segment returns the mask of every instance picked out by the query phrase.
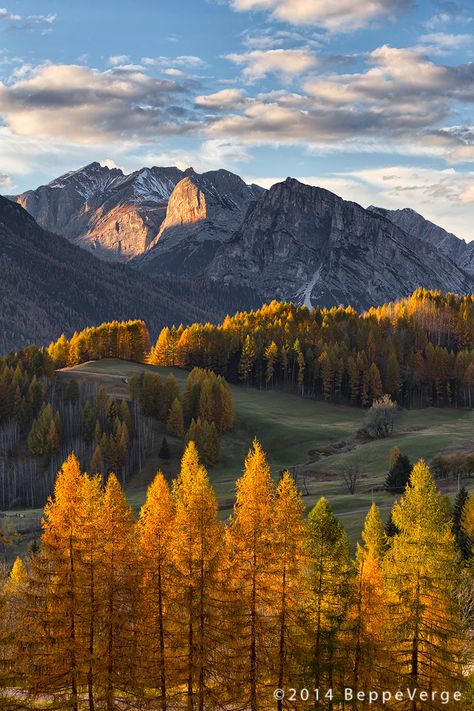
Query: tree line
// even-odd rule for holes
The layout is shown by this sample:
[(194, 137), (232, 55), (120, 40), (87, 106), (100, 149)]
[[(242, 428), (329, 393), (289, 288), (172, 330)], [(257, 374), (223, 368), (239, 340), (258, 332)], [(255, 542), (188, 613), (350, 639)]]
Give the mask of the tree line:
[[(306, 518), (301, 496), (289, 471), (273, 482), (264, 451), (256, 440), (246, 459), (232, 516), (224, 523), (219, 520), (217, 500), (193, 442), (188, 443), (177, 478), (170, 484), (158, 471), (136, 522), (117, 477), (87, 476), (74, 455), (65, 460), (45, 509), (40, 547), (23, 562), (19, 558), (3, 581), (0, 611), (0, 666), (3, 707), (93, 709), (137, 708), (171, 710), (317, 708), (335, 711), (344, 708), (381, 708), (381, 700), (368, 702), (372, 690), (416, 689), (415, 697), (391, 697), (386, 706), (414, 711), (460, 707), (459, 693), (465, 708), (471, 702), (474, 622), (473, 569), (460, 554), (459, 530), (472, 557), (474, 525), (474, 497), (466, 497), (455, 516), (447, 499), (440, 494), (425, 463), (421, 459), (413, 468), (408, 486), (391, 513), (394, 530), (386, 534), (376, 505), (369, 510), (355, 556), (351, 555), (347, 534), (325, 498), (319, 500)], [(273, 697), (276, 689), (284, 690), (284, 698)]]
[(474, 392), (474, 295), (463, 296), (419, 289), (409, 298), (358, 314), (352, 307), (317, 308), (297, 307), (293, 304), (273, 302), (256, 311), (238, 313), (225, 319), (221, 325), (198, 324), (163, 329), (150, 353), (151, 363), (189, 368), (200, 366), (222, 374), (231, 382), (240, 382), (259, 387), (284, 387), (303, 394), (336, 402), (343, 400), (366, 407), (386, 393), (404, 406), (449, 405), (472, 407)]

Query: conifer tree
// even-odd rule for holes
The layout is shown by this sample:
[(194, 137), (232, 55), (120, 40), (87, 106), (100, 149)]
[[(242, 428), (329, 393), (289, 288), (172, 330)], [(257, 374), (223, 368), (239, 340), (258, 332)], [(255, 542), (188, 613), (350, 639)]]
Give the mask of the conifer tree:
[(79, 711), (79, 689), (84, 680), (84, 669), (80, 666), (84, 656), (84, 639), (82, 635), (80, 604), (81, 596), (81, 542), (84, 508), (84, 479), (77, 460), (72, 454), (62, 466), (55, 483), (54, 496), (45, 507), (40, 553), (31, 560), (32, 572), (28, 589), (26, 622), (31, 661), (28, 671), (28, 685), (33, 693), (66, 694), (69, 700), (65, 706), (72, 711)]
[[(307, 532), (304, 516), (304, 505), (293, 478), (289, 472), (285, 470), (277, 488), (273, 516), (273, 544), (275, 563), (272, 575), (275, 587), (275, 607), (271, 612), (275, 620), (275, 626), (273, 632), (274, 639), (270, 647), (275, 653), (270, 652), (271, 661), (270, 666), (275, 688), (285, 689), (296, 683), (304, 645), (301, 620), (302, 609), (301, 600), (306, 588), (305, 570), (307, 543)], [(279, 711), (283, 710), (283, 700), (279, 699), (276, 704)]]
[(167, 420), (167, 432), (171, 435), (180, 438), (184, 436), (184, 419), (182, 406), (180, 400), (177, 398), (175, 398), (172, 404)]
[[(401, 682), (420, 689), (452, 689), (460, 684), (460, 623), (459, 614), (453, 593), (453, 584), (456, 578), (456, 556), (451, 524), (442, 495), (438, 492), (429, 470), (421, 459), (414, 467), (405, 494), (393, 509), (393, 520), (398, 529), (384, 563), (384, 574), (389, 594), (391, 625), (390, 633), (392, 651), (398, 662), (398, 671)], [(423, 704), (415, 699), (409, 708), (413, 711), (421, 711)], [(443, 707), (440, 701), (431, 703), (434, 710)]]
[(100, 656), (102, 650), (100, 644), (100, 630), (99, 607), (102, 590), (101, 578), (103, 571), (103, 542), (101, 538), (98, 523), (103, 513), (102, 507), (103, 501), (100, 476), (89, 477), (85, 476), (83, 480), (84, 494), (84, 508), (81, 522), (80, 545), (80, 573), (78, 597), (78, 609), (83, 630), (84, 642), (82, 652), (82, 661), (87, 682), (88, 711), (95, 711), (97, 686), (99, 682)]
[(462, 487), (458, 493), (455, 500), (453, 514), (453, 522), (452, 529), (455, 539), (456, 547), (461, 560), (466, 561), (470, 559), (473, 553), (472, 546), (472, 540), (465, 527), (466, 521), (465, 514), (469, 509), (469, 496), (465, 487)]
[(162, 473), (158, 472), (147, 492), (146, 501), (140, 512), (138, 527), (140, 559), (140, 567), (142, 575), (140, 603), (139, 650), (139, 669), (143, 686), (154, 690), (158, 697), (161, 711), (167, 711), (169, 697), (168, 684), (173, 678), (171, 671), (172, 655), (170, 638), (172, 625), (173, 599), (175, 595), (171, 573), (171, 536), (174, 517), (174, 504), (166, 481)]
[[(315, 688), (335, 689), (340, 684), (341, 678), (347, 670), (346, 661), (343, 657), (341, 636), (347, 608), (350, 564), (349, 559), (349, 542), (343, 526), (335, 517), (326, 499), (321, 498), (310, 513), (308, 518), (309, 536), (310, 578), (309, 576), (310, 591), (308, 599), (309, 642), (311, 647), (309, 664)], [(333, 709), (332, 699), (328, 699), (327, 708)]]
[(362, 535), (363, 545), (358, 544), (352, 582), (351, 611), (349, 622), (350, 639), (352, 651), (352, 672), (351, 687), (356, 691), (363, 691), (367, 694), (371, 689), (382, 688), (384, 679), (384, 668), (389, 667), (389, 652), (386, 643), (387, 609), (382, 574), (382, 562), (387, 549), (386, 538), (377, 505), (373, 504), (366, 518)]
[(175, 590), (177, 594), (175, 602), (176, 649), (182, 651), (183, 668), (181, 680), (186, 687), (186, 704), (189, 711), (195, 708), (202, 711), (211, 705), (212, 693), (210, 682), (213, 663), (218, 638), (217, 611), (215, 604), (215, 593), (218, 586), (222, 533), (217, 517), (218, 506), (215, 495), (209, 483), (206, 470), (199, 462), (197, 450), (194, 443), (189, 442), (182, 459), (180, 473), (173, 487), (173, 497), (175, 505), (175, 515), (172, 527), (171, 550)]
[(98, 533), (103, 545), (101, 580), (102, 588), (98, 614), (102, 635), (101, 663), (99, 675), (101, 691), (106, 710), (111, 711), (115, 708), (115, 691), (131, 692), (135, 685), (133, 672), (137, 641), (135, 629), (132, 623), (137, 613), (137, 589), (138, 585), (135, 534), (133, 516), (117, 477), (113, 473), (109, 475), (103, 497), (102, 514), (99, 519)]
[(169, 460), (170, 456), (170, 450), (168, 442), (166, 438), (167, 437), (163, 437), (161, 445), (159, 452), (159, 456), (160, 458), (165, 460)]
[(228, 665), (234, 674), (239, 703), (253, 711), (261, 707), (262, 698), (268, 702), (264, 659), (271, 625), (268, 613), (275, 603), (275, 591), (268, 580), (275, 563), (273, 544), (274, 538), (271, 526), (274, 504), (274, 489), (267, 460), (259, 442), (255, 440), (246, 458), (243, 475), (237, 482), (237, 491), (235, 507), (226, 538), (228, 555), (230, 560), (230, 573), (231, 595), (236, 603), (233, 619), (235, 642)]
[(385, 488), (389, 491), (398, 493), (402, 493), (404, 491), (409, 479), (412, 467), (410, 462), (407, 456), (402, 454), (399, 448), (395, 447), (391, 452), (390, 468), (385, 483)]

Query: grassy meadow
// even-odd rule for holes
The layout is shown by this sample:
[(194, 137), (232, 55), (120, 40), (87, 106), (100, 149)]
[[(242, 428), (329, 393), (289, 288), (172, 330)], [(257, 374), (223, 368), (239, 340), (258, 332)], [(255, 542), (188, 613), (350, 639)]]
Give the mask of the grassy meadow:
[[(319, 402), (280, 391), (257, 390), (234, 384), (232, 390), (236, 411), (236, 427), (221, 438), (222, 461), (208, 472), (219, 499), (222, 519), (230, 514), (234, 502), (235, 482), (242, 470), (244, 458), (255, 436), (259, 439), (268, 456), (273, 476), (277, 479), (281, 470), (288, 467), (294, 472), (308, 508), (321, 496), (326, 496), (344, 523), (353, 542), (359, 537), (365, 515), (373, 500), (380, 506), (382, 515), (386, 519), (395, 497), (383, 490), (391, 448), (397, 446), (414, 462), (422, 456), (428, 461), (440, 453), (472, 450), (474, 446), (474, 413), (463, 410), (430, 408), (421, 410), (404, 410), (398, 415), (393, 436), (384, 440), (361, 442), (356, 440), (356, 432), (364, 420), (365, 412), (360, 408)], [(179, 369), (145, 365), (112, 359), (104, 359), (60, 371), (60, 377), (74, 377), (81, 381), (103, 384), (110, 395), (121, 398), (129, 399), (127, 379), (145, 369), (160, 373), (163, 379), (172, 371), (182, 391), (188, 372)], [(157, 447), (127, 486), (127, 495), (136, 512), (145, 499), (146, 488), (160, 467), (170, 479), (178, 472), (183, 442), (168, 436), (172, 455), (169, 462), (162, 462), (157, 453), (164, 431), (163, 425), (157, 423)], [(37, 535), (41, 511), (8, 512), (3, 525), (11, 532), (12, 545), (5, 546), (5, 554), (9, 559)], [(360, 472), (354, 495), (349, 493), (343, 479), (343, 472), (354, 462)], [(457, 489), (457, 482), (440, 482), (440, 487), (453, 498)], [(15, 530), (24, 533), (19, 540), (14, 534)], [(474, 482), (468, 481), (468, 488), (474, 487)]]

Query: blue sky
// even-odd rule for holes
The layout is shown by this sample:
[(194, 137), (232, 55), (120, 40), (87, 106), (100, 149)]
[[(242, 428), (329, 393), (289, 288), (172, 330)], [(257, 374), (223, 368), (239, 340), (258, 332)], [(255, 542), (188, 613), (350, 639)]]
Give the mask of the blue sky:
[(31, 188), (96, 159), (129, 172), (145, 165), (191, 165), (198, 171), (224, 167), (265, 186), (289, 176), (331, 189), (348, 199), (394, 208), (410, 206), (466, 239), (474, 238), (474, 8), (469, 0), (214, 0), (114, 0), (67, 0), (0, 0), (0, 192), (11, 193)]

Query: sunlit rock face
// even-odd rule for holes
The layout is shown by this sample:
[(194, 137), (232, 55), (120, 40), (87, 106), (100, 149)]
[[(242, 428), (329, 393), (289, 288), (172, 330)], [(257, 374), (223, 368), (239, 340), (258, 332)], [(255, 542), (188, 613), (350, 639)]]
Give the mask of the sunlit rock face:
[(474, 280), (430, 244), (405, 232), (384, 216), (347, 201), (324, 189), (304, 185), (292, 178), (271, 188), (250, 210), (240, 228), (229, 243), (222, 245), (207, 270), (209, 276), (232, 283), (257, 285), (264, 298), (290, 299), (307, 306), (349, 304), (362, 309), (407, 295), (420, 286), (462, 293), (473, 291)]
[(46, 185), (19, 195), (16, 199), (36, 220), (45, 229), (60, 234), (79, 246), (93, 252), (100, 258), (112, 261), (127, 261), (145, 252), (157, 234), (165, 217), (167, 205), (175, 186), (183, 176), (183, 172), (176, 168), (145, 168), (126, 176), (120, 169), (103, 167), (98, 163), (93, 163), (79, 170), (68, 173)]
[(221, 244), (229, 240), (241, 225), (250, 206), (260, 197), (264, 190), (256, 185), (247, 185), (239, 176), (224, 170), (217, 170), (198, 175), (191, 170), (176, 186), (170, 198), (165, 219), (156, 238), (152, 243), (149, 251), (143, 258), (137, 261), (137, 266), (148, 273), (155, 274), (166, 273), (190, 276), (200, 273), (207, 268)]

